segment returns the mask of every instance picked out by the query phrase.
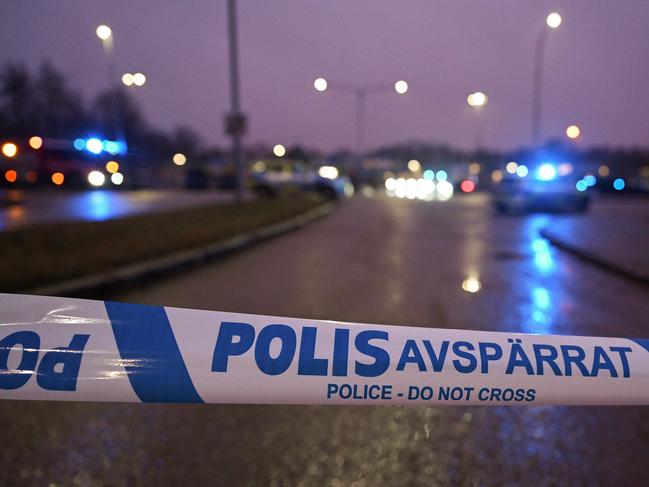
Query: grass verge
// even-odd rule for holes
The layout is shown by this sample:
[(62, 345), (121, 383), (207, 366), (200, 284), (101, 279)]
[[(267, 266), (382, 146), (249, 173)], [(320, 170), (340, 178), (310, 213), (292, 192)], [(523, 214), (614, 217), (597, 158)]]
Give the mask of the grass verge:
[(0, 233), (0, 290), (4, 292), (14, 292), (78, 277), (91, 275), (123, 265), (161, 257), (180, 251), (189, 250), (230, 238), (246, 232), (291, 218), (323, 204), (323, 198), (307, 194), (269, 200), (258, 200), (237, 204), (223, 204), (168, 211), (102, 222), (83, 222), (37, 225)]

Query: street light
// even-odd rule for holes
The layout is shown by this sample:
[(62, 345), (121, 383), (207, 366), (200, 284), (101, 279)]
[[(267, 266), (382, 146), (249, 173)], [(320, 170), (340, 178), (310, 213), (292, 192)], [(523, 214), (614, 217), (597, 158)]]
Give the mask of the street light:
[(408, 90), (408, 84), (407, 82), (403, 80), (398, 80), (400, 81), (395, 82), (394, 87), (395, 91), (399, 94), (405, 94)]
[(483, 108), (487, 104), (488, 100), (487, 95), (479, 91), (477, 91), (472, 93), (467, 96), (467, 101), (468, 105), (472, 107), (476, 116), (476, 120), (475, 143), (476, 150), (479, 149), (482, 144), (482, 129), (481, 118), (480, 114)]
[(327, 88), (327, 81), (323, 78), (317, 78), (314, 82), (314, 86), (317, 91), (322, 92), (326, 90)]
[(112, 30), (109, 26), (105, 25), (101, 24), (103, 25), (99, 25), (96, 29), (96, 36), (103, 41), (107, 41), (112, 35)]
[(141, 73), (134, 73), (136, 74), (129, 73), (125, 73), (121, 79), (123, 84), (127, 86), (135, 86), (140, 87), (144, 85), (146, 81), (146, 76)]
[(313, 84), (315, 89), (319, 92), (323, 92), (329, 90), (344, 92), (354, 95), (356, 104), (356, 148), (359, 155), (364, 147), (365, 131), (365, 100), (368, 94), (386, 92), (395, 92), (400, 95), (406, 94), (409, 88), (407, 81), (399, 80), (392, 84), (378, 83), (376, 84), (358, 85), (342, 82), (330, 82), (324, 78), (320, 77), (315, 79)]
[(566, 136), (571, 139), (577, 139), (580, 135), (581, 131), (579, 127), (576, 125), (571, 125), (566, 128)]
[(470, 94), (467, 98), (467, 102), (470, 106), (476, 108), (480, 108), (487, 104), (488, 98), (484, 93), (480, 92), (475, 92)]
[(531, 129), (532, 143), (537, 146), (540, 140), (542, 126), (542, 88), (544, 55), (547, 38), (548, 29), (555, 29), (559, 27), (562, 22), (561, 16), (556, 12), (551, 12), (546, 19), (546, 27), (542, 28), (537, 37), (535, 47), (533, 82), (532, 116), (531, 125)]
[(561, 15), (556, 12), (552, 12), (547, 16), (546, 21), (547, 25), (551, 28), (555, 28), (559, 27), (562, 21)]

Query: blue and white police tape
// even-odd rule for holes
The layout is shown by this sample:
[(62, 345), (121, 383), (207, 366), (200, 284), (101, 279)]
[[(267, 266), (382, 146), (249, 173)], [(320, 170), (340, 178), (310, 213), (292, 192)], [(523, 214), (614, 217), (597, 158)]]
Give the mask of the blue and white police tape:
[(0, 399), (199, 403), (305, 404), (436, 404), (531, 405), (539, 404), (649, 404), (649, 340), (525, 334), (359, 324), (127, 304), (64, 298), (0, 294)]

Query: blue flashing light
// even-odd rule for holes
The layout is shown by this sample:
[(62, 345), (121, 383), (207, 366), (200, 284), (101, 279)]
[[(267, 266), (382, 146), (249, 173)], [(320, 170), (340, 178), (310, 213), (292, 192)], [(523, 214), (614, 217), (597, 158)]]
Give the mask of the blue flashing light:
[(444, 170), (439, 170), (436, 174), (435, 176), (438, 181), (445, 181), (448, 179), (448, 175), (446, 171)]
[(76, 138), (73, 143), (73, 145), (75, 149), (80, 151), (84, 149), (86, 145), (86, 141), (85, 140), (80, 138)]
[(626, 185), (625, 180), (622, 178), (616, 178), (613, 183), (613, 186), (615, 190), (620, 191), (624, 189)]
[(529, 172), (527, 166), (523, 165), (519, 165), (516, 170), (516, 174), (520, 177), (523, 178), (527, 176)]
[(585, 191), (588, 187), (587, 183), (582, 179), (582, 180), (577, 181), (576, 185), (576, 189), (580, 192), (581, 192)]
[(541, 309), (545, 309), (549, 308), (550, 304), (550, 297), (549, 293), (546, 288), (540, 287), (534, 287), (532, 294), (533, 300), (535, 307)]
[(539, 168), (537, 172), (537, 178), (543, 181), (550, 181), (556, 178), (557, 171), (554, 165), (547, 163), (543, 163)]
[(435, 177), (435, 172), (432, 170), (428, 169), (424, 171), (423, 175), (424, 179), (431, 180), (433, 180)]
[(86, 141), (85, 146), (86, 150), (94, 154), (99, 154), (102, 152), (103, 148), (103, 144), (101, 140), (97, 138), (91, 138)]
[(597, 181), (595, 176), (590, 174), (585, 176), (584, 176), (583, 180), (586, 184), (587, 186), (591, 187), (595, 185)]
[(103, 150), (107, 152), (112, 155), (115, 155), (120, 152), (120, 145), (119, 143), (115, 141), (105, 140), (106, 141), (102, 141), (103, 146)]

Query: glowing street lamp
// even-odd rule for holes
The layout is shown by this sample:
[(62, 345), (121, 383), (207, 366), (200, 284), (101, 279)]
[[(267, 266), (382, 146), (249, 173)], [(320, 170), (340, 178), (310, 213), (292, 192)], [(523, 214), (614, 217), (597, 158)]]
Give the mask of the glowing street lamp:
[(478, 108), (482, 107), (487, 104), (488, 98), (484, 93), (478, 91), (470, 94), (467, 98), (467, 102), (471, 107)]
[(553, 29), (555, 29), (559, 27), (562, 21), (561, 15), (556, 12), (552, 12), (547, 16), (546, 21), (547, 26)]
[(576, 125), (570, 125), (570, 126), (566, 128), (566, 136), (571, 139), (577, 139), (580, 135), (581, 131), (579, 127)]
[(475, 140), (475, 144), (477, 150), (482, 144), (482, 127), (480, 114), (483, 108), (488, 102), (488, 98), (486, 94), (479, 91), (477, 91), (472, 93), (467, 96), (467, 101), (468, 105), (472, 107), (475, 113), (476, 117)]
[(330, 82), (324, 78), (320, 77), (314, 80), (313, 85), (316, 91), (323, 92), (328, 90), (341, 91), (354, 95), (356, 103), (356, 144), (357, 152), (360, 154), (364, 146), (365, 132), (365, 100), (368, 94), (372, 93), (387, 92), (395, 92), (400, 95), (406, 94), (409, 89), (408, 83), (404, 80), (399, 80), (392, 84), (378, 83), (358, 86), (350, 83), (340, 82)]
[(542, 28), (537, 36), (535, 47), (534, 68), (533, 84), (532, 107), (531, 134), (533, 144), (538, 145), (541, 136), (542, 124), (542, 87), (544, 64), (544, 55), (548, 31), (556, 29), (562, 24), (562, 17), (556, 12), (551, 12), (546, 18), (546, 26)]
[(141, 73), (124, 73), (121, 78), (122, 83), (126, 86), (130, 87), (131, 86), (135, 86), (139, 87), (144, 85), (146, 81), (146, 76)]
[(138, 72), (133, 75), (133, 83), (134, 85), (139, 87), (144, 85), (146, 81), (146, 76), (143, 74)]
[(276, 157), (283, 157), (286, 153), (286, 149), (284, 145), (280, 144), (276, 144), (273, 148), (273, 152)]
[(317, 78), (314, 82), (314, 86), (316, 90), (320, 92), (324, 92), (327, 88), (327, 82), (324, 78), (320, 77), (321, 78)]
[(403, 80), (398, 80), (400, 81), (395, 82), (394, 87), (395, 91), (399, 94), (405, 94), (408, 90), (408, 84), (407, 82)]
[(126, 73), (124, 74), (123, 74), (121, 79), (123, 84), (126, 86), (132, 86), (134, 83), (134, 75), (131, 73)]
[(105, 25), (101, 24), (103, 25), (99, 25), (96, 29), (96, 34), (99, 39), (103, 41), (106, 41), (111, 38), (112, 34), (112, 30), (109, 26)]

